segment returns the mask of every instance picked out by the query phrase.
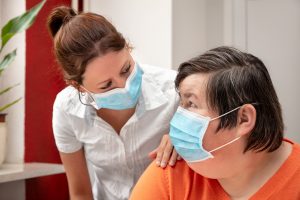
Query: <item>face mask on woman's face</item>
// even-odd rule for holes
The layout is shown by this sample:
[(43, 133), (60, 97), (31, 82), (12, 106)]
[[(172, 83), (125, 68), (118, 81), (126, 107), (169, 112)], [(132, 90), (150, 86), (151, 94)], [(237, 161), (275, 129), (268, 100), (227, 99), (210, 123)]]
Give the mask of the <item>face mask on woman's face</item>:
[(134, 67), (134, 68), (129, 76), (126, 81), (125, 87), (123, 88), (118, 88), (102, 93), (96, 94), (89, 91), (82, 86), (81, 87), (88, 92), (88, 93), (92, 100), (90, 103), (94, 108), (98, 110), (98, 109), (105, 108), (115, 110), (123, 110), (132, 108), (136, 106), (139, 96), (140, 98), (142, 81), (143, 72), (141, 68), (139, 67), (137, 63), (136, 63)]
[(173, 144), (177, 152), (182, 158), (188, 162), (197, 162), (206, 160), (213, 157), (212, 152), (220, 149), (226, 146), (239, 139), (241, 137), (238, 137), (231, 141), (225, 144), (210, 151), (205, 150), (203, 146), (203, 141), (204, 135), (208, 127), (209, 123), (214, 120), (224, 116), (240, 108), (240, 106), (224, 114), (212, 119), (192, 112), (185, 109), (180, 106), (177, 111), (173, 117), (170, 123), (170, 137)]

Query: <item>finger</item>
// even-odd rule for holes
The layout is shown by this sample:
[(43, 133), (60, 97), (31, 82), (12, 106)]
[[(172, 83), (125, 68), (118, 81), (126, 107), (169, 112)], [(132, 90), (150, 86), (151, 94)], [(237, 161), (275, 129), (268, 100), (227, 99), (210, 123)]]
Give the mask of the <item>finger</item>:
[(172, 154), (170, 158), (169, 163), (170, 166), (174, 166), (177, 160), (178, 156), (178, 154), (175, 149), (173, 149)]
[(148, 155), (148, 157), (154, 160), (156, 157), (158, 148), (154, 149), (156, 150), (151, 151)]
[(182, 160), (182, 158), (178, 153), (177, 160)]
[(162, 139), (160, 144), (158, 148), (157, 147), (156, 158), (156, 165), (159, 166), (161, 165), (161, 161), (163, 156), (164, 150), (167, 144), (167, 141), (165, 135)]
[(160, 166), (163, 168), (166, 167), (167, 163), (168, 163), (169, 159), (171, 156), (173, 150), (173, 146), (169, 141), (165, 147), (165, 148), (163, 152), (162, 158)]

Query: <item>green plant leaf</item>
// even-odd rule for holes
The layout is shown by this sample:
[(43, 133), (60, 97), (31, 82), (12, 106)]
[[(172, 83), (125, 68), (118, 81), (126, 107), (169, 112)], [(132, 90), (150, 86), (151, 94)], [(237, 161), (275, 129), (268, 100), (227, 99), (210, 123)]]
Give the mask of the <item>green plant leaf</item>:
[(1, 95), (7, 92), (13, 88), (21, 84), (18, 84), (20, 83), (14, 85), (1, 90), (0, 91), (0, 95)]
[(33, 23), (34, 22), (37, 15), (43, 6), (45, 4), (46, 0), (43, 0), (43, 1), (39, 3), (23, 14), (12, 19), (2, 28), (1, 34), (1, 38), (2, 42), (0, 51), (0, 53), (6, 44), (15, 34), (23, 31), (30, 27)]
[(0, 112), (1, 112), (13, 105), (20, 101), (22, 98), (17, 98), (19, 99), (15, 100), (12, 102), (1, 107), (0, 108)]
[(2, 72), (11, 62), (13, 62), (16, 56), (16, 48), (14, 51), (6, 55), (0, 63), (0, 76)]

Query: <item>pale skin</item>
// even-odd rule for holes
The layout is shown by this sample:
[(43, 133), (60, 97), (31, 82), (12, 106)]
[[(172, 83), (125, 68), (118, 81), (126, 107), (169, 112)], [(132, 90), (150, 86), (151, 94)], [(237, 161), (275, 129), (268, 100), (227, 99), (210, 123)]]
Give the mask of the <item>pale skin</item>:
[[(220, 146), (236, 138), (242, 136), (239, 140), (223, 148), (212, 153), (214, 158), (200, 162), (188, 164), (194, 171), (206, 177), (210, 178), (217, 179), (224, 190), (233, 200), (244, 200), (248, 199), (262, 187), (276, 172), (288, 157), (292, 151), (292, 147), (289, 143), (283, 142), (280, 148), (271, 153), (263, 152), (257, 153), (253, 151), (249, 151), (243, 153), (245, 146), (247, 137), (255, 125), (256, 117), (256, 110), (252, 104), (245, 104), (238, 110), (237, 125), (230, 129), (222, 129), (216, 132), (220, 119), (215, 120), (210, 122), (203, 140), (203, 146), (208, 151)], [(180, 84), (179, 91), (181, 99), (181, 106), (193, 112), (213, 118), (219, 116), (217, 112), (212, 110), (207, 104), (206, 95), (206, 86), (209, 75), (200, 73), (191, 75), (184, 79)]]
[[(102, 56), (96, 58), (89, 62), (83, 75), (82, 87), (76, 82), (70, 82), (73, 86), (77, 88), (82, 92), (86, 92), (85, 88), (92, 93), (101, 93), (106, 92), (115, 88), (124, 88), (127, 79), (133, 69), (135, 64), (130, 54), (130, 49), (125, 48), (117, 52), (109, 52)], [(66, 172), (67, 176), (71, 199), (74, 200), (80, 199), (81, 200), (93, 199), (91, 187), (83, 149), (76, 152), (68, 154), (60, 152), (60, 156)], [(173, 148), (168, 134), (165, 134), (162, 138), (160, 145), (156, 149), (149, 153), (149, 157), (156, 160), (157, 165), (164, 168), (168, 164), (172, 166), (175, 165), (177, 159), (181, 159)], [(135, 112), (135, 108), (124, 110), (114, 110), (102, 108), (103, 109), (97, 110), (97, 115), (111, 125), (117, 134), (119, 134), (121, 129)]]

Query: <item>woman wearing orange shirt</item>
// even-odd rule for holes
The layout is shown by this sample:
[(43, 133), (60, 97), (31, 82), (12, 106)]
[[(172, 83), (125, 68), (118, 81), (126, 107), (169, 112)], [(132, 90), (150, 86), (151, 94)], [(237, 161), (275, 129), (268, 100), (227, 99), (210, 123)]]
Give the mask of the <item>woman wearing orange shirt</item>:
[(267, 69), (261, 60), (254, 56), (229, 47), (219, 47), (181, 64), (175, 83), (181, 98), (181, 104), (171, 121), (170, 137), (175, 148), (185, 161), (178, 162), (176, 167), (158, 168), (153, 164), (145, 171), (132, 192), (131, 200), (151, 200), (155, 199), (188, 200), (227, 200), (231, 199), (238, 200), (250, 199), (254, 200), (277, 199), (300, 199), (300, 146), (290, 141), (283, 139), (284, 126), (279, 102)]

